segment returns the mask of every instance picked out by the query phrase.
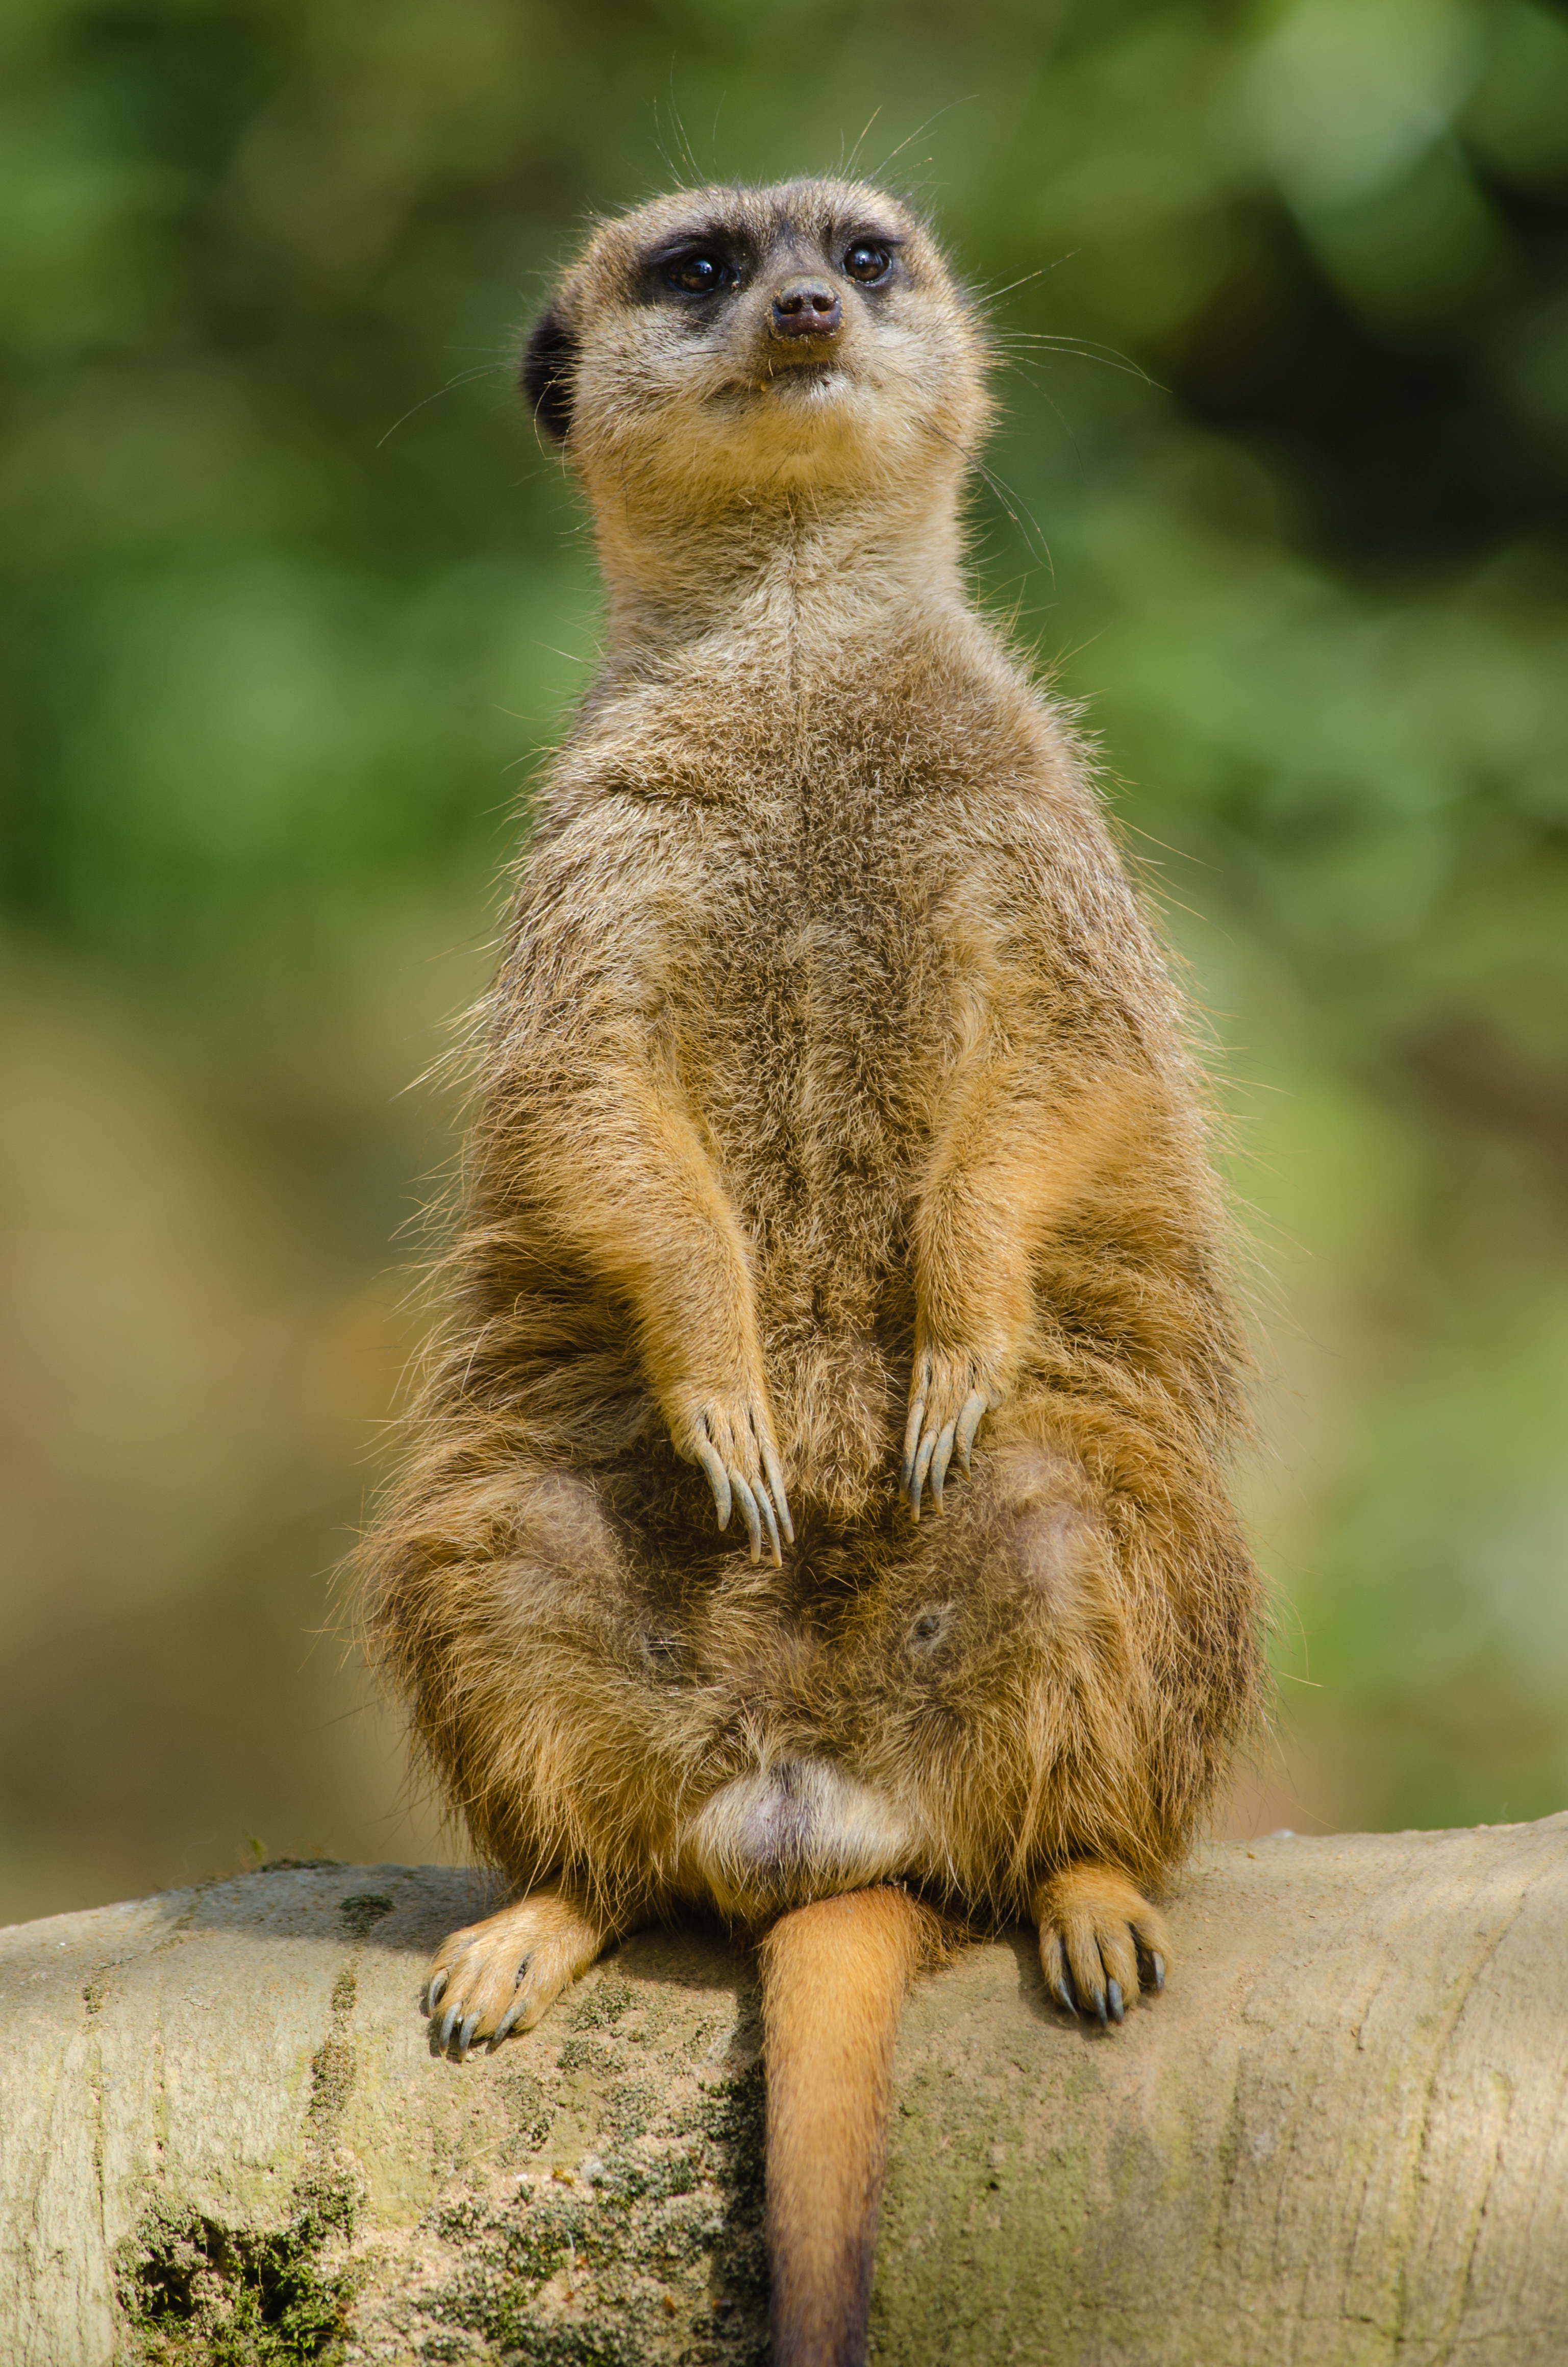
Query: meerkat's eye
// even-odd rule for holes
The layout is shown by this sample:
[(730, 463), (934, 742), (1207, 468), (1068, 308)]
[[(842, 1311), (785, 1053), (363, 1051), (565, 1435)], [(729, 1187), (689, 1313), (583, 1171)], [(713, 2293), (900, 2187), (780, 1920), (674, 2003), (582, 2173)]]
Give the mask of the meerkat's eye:
[(676, 256), (665, 265), (664, 275), (666, 284), (683, 293), (698, 296), (707, 296), (735, 287), (739, 276), (733, 265), (721, 256), (705, 251)]
[(873, 241), (856, 241), (846, 253), (843, 266), (847, 276), (862, 285), (875, 285), (887, 277), (892, 271), (892, 256), (890, 248), (881, 243)]

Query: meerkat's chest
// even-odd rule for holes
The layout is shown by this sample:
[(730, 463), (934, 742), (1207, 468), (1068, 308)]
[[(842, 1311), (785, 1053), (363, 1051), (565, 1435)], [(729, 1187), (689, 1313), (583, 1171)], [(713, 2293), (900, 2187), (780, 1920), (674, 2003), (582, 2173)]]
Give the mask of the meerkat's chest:
[(961, 957), (945, 913), (951, 870), (911, 805), (867, 763), (852, 768), (842, 761), (817, 777), (778, 783), (745, 814), (726, 852), (678, 991), (688, 1004), (688, 1081), (726, 1141), (730, 1172), (756, 1171), (758, 1195), (771, 1195), (767, 1169), (820, 1194), (898, 1195), (922, 1148), (919, 1116), (933, 1071), (945, 1067), (960, 993)]
[(719, 889), (732, 917), (730, 926), (703, 933), (717, 950), (710, 988), (744, 1024), (766, 1027), (774, 1052), (808, 1064), (852, 1046), (879, 1070), (896, 1068), (903, 1057), (903, 1027), (915, 1003), (928, 1003), (935, 978), (951, 963), (951, 938), (944, 922), (944, 880), (921, 875), (918, 825), (867, 784), (840, 777), (824, 787), (808, 782), (792, 797), (777, 795), (754, 825), (749, 817)]

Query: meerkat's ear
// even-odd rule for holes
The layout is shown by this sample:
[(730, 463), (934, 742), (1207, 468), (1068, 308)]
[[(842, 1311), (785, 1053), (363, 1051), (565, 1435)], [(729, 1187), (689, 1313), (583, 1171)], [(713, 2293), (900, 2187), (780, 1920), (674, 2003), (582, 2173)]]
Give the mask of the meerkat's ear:
[(556, 439), (564, 438), (571, 425), (574, 374), (577, 358), (577, 342), (557, 306), (552, 305), (536, 323), (528, 340), (520, 372), (520, 385), (537, 423)]

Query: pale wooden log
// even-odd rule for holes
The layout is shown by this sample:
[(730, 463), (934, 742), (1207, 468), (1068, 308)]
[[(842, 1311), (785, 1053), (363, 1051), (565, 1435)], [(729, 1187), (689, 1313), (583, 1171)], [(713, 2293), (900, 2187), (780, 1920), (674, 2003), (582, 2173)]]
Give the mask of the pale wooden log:
[[(432, 2058), (415, 1999), (427, 1950), (488, 1903), (482, 1877), (452, 1869), (324, 1866), (259, 1874), (0, 1932), (8, 2044), (0, 2078), (0, 2357), (11, 2367), (123, 2367), (133, 2360), (334, 2361), (757, 2361), (763, 2354), (757, 2039), (752, 1961), (710, 1932), (642, 1933), (594, 1970), (538, 2030), (460, 2067)], [(1100, 2367), (1558, 2366), (1568, 2358), (1568, 1816), (1487, 1831), (1264, 1840), (1199, 1852), (1170, 1906), (1177, 1954), (1168, 1994), (1107, 2035), (1063, 2022), (1045, 2003), (1030, 1934), (976, 1945), (913, 1995), (903, 2022), (872, 2332), (876, 2355), (901, 2367)]]

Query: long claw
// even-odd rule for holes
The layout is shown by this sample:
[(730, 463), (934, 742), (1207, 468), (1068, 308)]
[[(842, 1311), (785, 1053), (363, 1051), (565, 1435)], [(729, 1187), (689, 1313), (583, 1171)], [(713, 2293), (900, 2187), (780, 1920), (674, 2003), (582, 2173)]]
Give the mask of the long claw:
[(781, 1467), (777, 1455), (771, 1447), (765, 1445), (762, 1450), (763, 1464), (785, 1541), (793, 1544), (795, 1540), (792, 1522), (788, 1504)]
[(508, 2033), (527, 2009), (529, 1995), (520, 1977), (517, 1992), (489, 2039), (492, 2052)]
[(1164, 1956), (1157, 1952), (1151, 1952), (1153, 1978), (1153, 1984), (1156, 1993), (1162, 1992), (1165, 1984), (1165, 1967)]
[(1057, 1977), (1051, 1984), (1051, 1992), (1057, 2002), (1065, 2011), (1076, 2018), (1077, 2009), (1075, 2002), (1064, 1980)]
[(927, 1431), (922, 1439), (911, 1483), (912, 1508), (917, 1520), (919, 1516), (921, 1494), (925, 1485), (937, 1441), (935, 1433)]
[(481, 2015), (478, 2010), (466, 2016), (458, 2035), (458, 2061), (466, 2060)]
[(750, 1547), (750, 1560), (754, 1565), (760, 1561), (761, 1554), (762, 1523), (756, 1500), (745, 1479), (737, 1472), (732, 1475), (733, 1487), (745, 1522)]
[(442, 2020), (437, 2037), (438, 2047), (443, 2053), (449, 2047), (453, 2032), (458, 2023), (461, 2010), (460, 2002), (453, 2001)]
[(699, 1440), (696, 1445), (696, 1457), (708, 1478), (715, 1501), (718, 1528), (722, 1532), (727, 1528), (732, 1510), (732, 1495), (730, 1480), (722, 1458), (710, 1444)]
[(1108, 2021), (1108, 2000), (1104, 1988), (1097, 1985), (1089, 1993), (1089, 2002), (1093, 2005), (1098, 2021), (1103, 2028)]
[(909, 1489), (913, 1478), (915, 1458), (924, 1419), (925, 1402), (923, 1398), (915, 1401), (911, 1408), (906, 1426), (901, 1471), (901, 1489), (906, 1492)]
[(775, 1567), (781, 1567), (782, 1559), (778, 1528), (774, 1508), (767, 1487), (760, 1480), (754, 1491), (767, 1535), (769, 1556)]
[(441, 1996), (449, 1983), (449, 1972), (443, 1969), (435, 1974), (428, 1984), (425, 2009), (427, 2015), (433, 2014)]
[(1108, 1983), (1108, 2002), (1110, 2020), (1119, 2025), (1124, 2022), (1124, 2005), (1122, 1989), (1119, 1982), (1112, 1977)]
[(930, 1487), (935, 1508), (939, 1514), (945, 1511), (943, 1489), (954, 1443), (954, 1423), (949, 1422), (937, 1440), (930, 1470)]
[(957, 1420), (954, 1443), (959, 1460), (965, 1477), (971, 1476), (971, 1451), (979, 1424), (986, 1410), (987, 1401), (983, 1392), (974, 1391), (967, 1398)]

